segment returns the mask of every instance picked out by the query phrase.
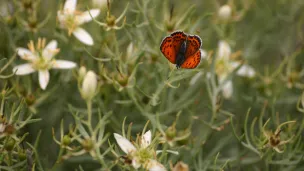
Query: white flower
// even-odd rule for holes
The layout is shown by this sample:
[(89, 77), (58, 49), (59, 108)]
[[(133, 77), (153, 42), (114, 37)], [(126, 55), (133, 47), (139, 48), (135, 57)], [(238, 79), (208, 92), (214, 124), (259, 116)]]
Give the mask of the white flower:
[(239, 77), (240, 76), (251, 78), (255, 76), (255, 70), (250, 66), (245, 64), (243, 65), (240, 62), (236, 61), (232, 61), (230, 58), (231, 54), (232, 54), (230, 45), (225, 41), (221, 40), (218, 45), (218, 49), (216, 61), (216, 73), (218, 77), (219, 83), (222, 87), (222, 91), (224, 98), (228, 99), (232, 96), (233, 92), (233, 85), (232, 80), (226, 80), (229, 74), (235, 70), (238, 66), (242, 65), (237, 71), (236, 73)]
[(233, 85), (232, 80), (228, 80), (227, 82), (223, 83), (223, 81), (219, 81), (220, 84), (223, 84), (222, 91), (223, 97), (227, 99), (231, 98), (231, 97), (233, 93)]
[(226, 21), (230, 19), (232, 12), (232, 10), (230, 6), (228, 5), (224, 5), (222, 6), (221, 6), (218, 12), (218, 16), (221, 20)]
[(239, 69), (238, 68), (237, 75), (246, 77), (250, 78), (254, 77), (256, 73), (255, 71), (251, 66), (247, 65), (242, 65)]
[(68, 29), (69, 35), (73, 34), (78, 40), (87, 45), (93, 45), (94, 43), (93, 39), (89, 33), (87, 31), (80, 27), (80, 25), (81, 25), (88, 22), (92, 20), (92, 16), (94, 18), (98, 16), (101, 10), (97, 9), (93, 9), (89, 11), (82, 12), (76, 10), (77, 0), (66, 0), (63, 10), (57, 12), (57, 15), (59, 23), (61, 28)]
[(224, 60), (228, 60), (231, 55), (231, 48), (227, 41), (221, 40), (220, 40), (218, 44), (218, 49), (217, 58), (221, 59), (222, 58)]
[(119, 146), (128, 156), (132, 161), (132, 166), (136, 169), (140, 168), (142, 166), (150, 171), (164, 171), (166, 170), (164, 166), (155, 160), (153, 159), (155, 152), (153, 149), (149, 148), (150, 144), (151, 144), (152, 136), (151, 131), (149, 130), (141, 137), (139, 145), (135, 147), (129, 140), (122, 136), (114, 132), (114, 136)]
[(50, 69), (70, 69), (76, 67), (76, 63), (70, 61), (62, 60), (56, 60), (53, 58), (59, 51), (59, 49), (57, 49), (57, 41), (55, 40), (50, 41), (45, 47), (45, 39), (40, 39), (39, 37), (38, 42), (36, 48), (35, 47), (33, 41), (32, 41), (28, 44), (29, 50), (24, 48), (17, 48), (17, 52), (21, 59), (27, 60), (29, 63), (19, 65), (14, 67), (12, 71), (16, 73), (16, 75), (25, 75), (38, 71), (39, 75), (39, 81), (40, 87), (44, 90), (45, 90), (48, 84), (50, 75), (49, 72)]
[(86, 100), (90, 100), (95, 96), (97, 87), (97, 78), (96, 74), (92, 71), (88, 71), (85, 76), (83, 82), (81, 91), (82, 97)]

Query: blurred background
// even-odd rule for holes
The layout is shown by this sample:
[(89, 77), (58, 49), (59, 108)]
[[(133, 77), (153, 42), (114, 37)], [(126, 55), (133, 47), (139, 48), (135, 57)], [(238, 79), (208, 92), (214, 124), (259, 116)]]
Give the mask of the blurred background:
[[(95, 159), (90, 152), (73, 156), (68, 153), (60, 139), (62, 133), (73, 139), (74, 136), (85, 137), (81, 131), (76, 131), (79, 127), (79, 122), (87, 118), (88, 106), (81, 93), (83, 81), (80, 70), (81, 67), (94, 71), (98, 78), (98, 86), (92, 102), (92, 124), (94, 128), (102, 117), (106, 120), (103, 124), (105, 142), (98, 148), (102, 153), (112, 147), (117, 154), (125, 155), (117, 146), (112, 133), (122, 134), (122, 123), (126, 117), (125, 130), (132, 122), (132, 138), (136, 140), (136, 135), (141, 133), (148, 120), (150, 121), (147, 130), (151, 129), (155, 137), (162, 137), (166, 139), (156, 147), (160, 150), (167, 149), (178, 151), (179, 155), (169, 154), (158, 160), (170, 171), (170, 165), (182, 161), (188, 165), (190, 170), (304, 170), (303, 152), (304, 148), (303, 139), (303, 93), (304, 0), (191, 0), (185, 1), (163, 0), (109, 0), (78, 0), (76, 9), (80, 13), (89, 9), (100, 9), (100, 14), (94, 20), (81, 25), (91, 36), (95, 43), (91, 46), (84, 44), (60, 25), (59, 14), (64, 8), (65, 1), (1, 0), (0, 5), (0, 82), (2, 106), (1, 113), (3, 119), (0, 124), (14, 125), (14, 132), (0, 131), (0, 170), (84, 170), (133, 170), (111, 151), (105, 154), (101, 162)], [(40, 88), (37, 73), (24, 76), (14, 75), (12, 68), (26, 62), (15, 52), (18, 47), (26, 48), (30, 40), (36, 41), (41, 37), (46, 38), (46, 43), (56, 39), (60, 51), (54, 58), (76, 62), (77, 67), (71, 70), (50, 70), (50, 80), (45, 90)], [(200, 65), (194, 69), (178, 69), (167, 60), (159, 50), (162, 39), (177, 30), (200, 36), (203, 43), (201, 47), (204, 53)], [(85, 149), (85, 144), (76, 140), (67, 145), (80, 150)], [(12, 137), (14, 141), (12, 152), (5, 148)], [(14, 118), (10, 117), (20, 103), (22, 105)], [(25, 121), (29, 115), (33, 123)], [(16, 129), (23, 123), (27, 124), (21, 129)], [(59, 144), (53, 140), (53, 136), (60, 140)], [(166, 135), (159, 134), (163, 129)], [(25, 158), (19, 159), (21, 153)]]

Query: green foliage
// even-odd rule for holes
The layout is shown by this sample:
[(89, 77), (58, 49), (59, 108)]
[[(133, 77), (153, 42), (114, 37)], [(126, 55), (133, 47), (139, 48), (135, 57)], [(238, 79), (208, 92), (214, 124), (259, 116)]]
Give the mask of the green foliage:
[[(303, 141), (304, 125), (303, 61), (304, 35), (304, 0), (192, 0), (184, 1), (162, 0), (100, 0), (98, 5), (97, 0), (88, 1), (78, 0), (76, 11), (69, 12), (64, 6), (66, 1), (30, 0), (1, 0), (0, 5), (0, 145), (0, 170), (137, 170), (148, 170), (154, 167), (177, 171), (184, 170), (264, 170), (292, 170), (299, 171), (304, 170), (304, 145)], [(203, 42), (202, 49), (203, 54), (200, 65), (194, 69), (178, 69), (163, 56), (159, 46), (164, 37), (177, 30), (200, 36)], [(89, 35), (77, 33), (80, 28), (85, 30)], [(21, 64), (27, 64), (30, 69), (20, 68)], [(39, 60), (31, 59), (33, 53)]]

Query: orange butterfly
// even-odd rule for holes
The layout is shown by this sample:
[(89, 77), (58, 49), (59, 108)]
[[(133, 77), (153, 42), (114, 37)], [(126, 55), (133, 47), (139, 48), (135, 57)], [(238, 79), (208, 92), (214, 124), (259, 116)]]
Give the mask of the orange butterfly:
[(202, 44), (202, 41), (200, 37), (196, 35), (188, 35), (181, 31), (176, 31), (171, 34), (163, 39), (161, 44), (160, 49), (163, 54), (171, 63), (176, 64), (177, 69), (179, 68), (183, 68), (192, 69), (197, 67), (201, 60), (201, 52), (200, 48)]

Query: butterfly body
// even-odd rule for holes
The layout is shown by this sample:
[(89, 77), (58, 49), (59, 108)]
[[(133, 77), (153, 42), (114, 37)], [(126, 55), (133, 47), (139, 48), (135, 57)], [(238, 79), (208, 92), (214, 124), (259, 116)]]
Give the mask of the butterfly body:
[(177, 31), (175, 32), (174, 32), (170, 35), (164, 38), (161, 44), (160, 49), (163, 54), (171, 63), (176, 64), (176, 68), (181, 68), (192, 69), (197, 67), (201, 60), (201, 53), (200, 49), (202, 42), (199, 36), (193, 35), (188, 35), (181, 31)]
[(176, 66), (178, 68), (180, 68), (182, 64), (185, 60), (186, 58), (185, 59), (186, 49), (187, 48), (186, 45), (187, 47), (186, 41), (184, 41), (181, 46), (175, 60)]

